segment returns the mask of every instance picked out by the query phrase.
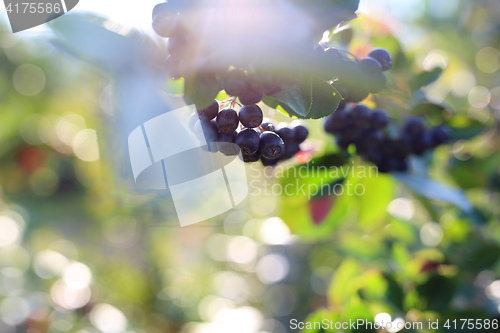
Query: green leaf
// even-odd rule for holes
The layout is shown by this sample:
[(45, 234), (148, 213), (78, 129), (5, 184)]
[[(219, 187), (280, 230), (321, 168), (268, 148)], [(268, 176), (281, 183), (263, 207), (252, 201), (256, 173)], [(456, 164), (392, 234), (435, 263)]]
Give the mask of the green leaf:
[[(325, 329), (319, 328), (317, 324), (315, 329), (312, 324), (316, 322), (322, 323), (321, 322), (326, 319), (329, 323), (331, 322), (335, 323), (340, 321), (340, 317), (339, 314), (335, 313), (323, 308), (322, 308), (310, 314), (307, 317), (304, 321), (304, 323), (310, 323), (310, 325), (306, 324), (305, 325), (304, 329), (299, 332), (304, 333), (313, 333), (334, 332), (338, 331), (333, 328), (329, 327)], [(291, 329), (294, 330), (294, 328)]]
[(400, 243), (395, 243), (392, 248), (392, 256), (395, 262), (399, 267), (400, 270), (403, 270), (406, 265), (410, 260), (411, 256), (407, 248), (404, 244)]
[(387, 290), (388, 284), (382, 273), (379, 270), (373, 269), (366, 271), (362, 274), (362, 283), (363, 287), (362, 287), (364, 294), (365, 298), (369, 298), (371, 300), (377, 300), (383, 297)]
[(263, 101), (265, 104), (280, 111), (285, 113), (290, 116), (294, 116), (305, 119), (310, 110), (312, 105), (312, 79), (310, 75), (304, 75), (298, 83), (285, 89), (281, 92), (272, 96), (264, 96)]
[[(364, 194), (359, 197), (359, 223), (365, 225), (378, 222), (388, 215), (386, 209), (388, 205), (394, 198), (395, 183), (389, 175), (379, 174), (375, 177), (366, 177), (360, 178), (359, 184), (363, 186), (364, 190)], [(369, 168), (369, 165), (364, 167)]]
[[(331, 234), (341, 220), (347, 213), (352, 196), (343, 194), (338, 196), (334, 194), (336, 189), (329, 190), (330, 183), (340, 182), (344, 179), (341, 172), (335, 173), (328, 167), (321, 167), (311, 162), (310, 163), (289, 168), (283, 171), (283, 174), (277, 173), (275, 177), (280, 180), (281, 188), (286, 189), (283, 195), (279, 197), (279, 214), (282, 219), (286, 221), (292, 232), (297, 234), (307, 239), (316, 240), (329, 238)], [(345, 162), (342, 158), (333, 158), (328, 161), (341, 164)], [(328, 194), (320, 197), (319, 193)], [(321, 164), (321, 158), (318, 163)]]
[[(279, 214), (293, 232), (305, 238), (313, 240), (329, 238), (332, 232), (336, 227), (338, 223), (348, 211), (348, 206), (351, 196), (336, 196), (330, 187), (332, 183), (342, 182), (345, 178), (341, 172), (332, 172), (346, 163), (346, 158), (339, 154), (330, 154), (315, 158), (308, 163), (286, 169), (281, 173), (276, 173), (276, 177), (280, 182), (283, 189), (290, 189), (279, 198)], [(318, 194), (326, 194), (321, 196)]]
[(432, 125), (440, 125), (448, 121), (451, 117), (451, 112), (446, 107), (437, 104), (426, 102), (419, 104), (410, 112), (416, 115), (421, 115), (427, 118)]
[(357, 263), (354, 259), (345, 259), (340, 265), (337, 269), (328, 290), (328, 299), (331, 305), (342, 305), (352, 296), (357, 292), (358, 288), (358, 284), (356, 280), (360, 273), (360, 269)]
[(419, 74), (412, 79), (410, 83), (411, 90), (414, 91), (420, 90), (421, 88), (430, 84), (434, 82), (439, 78), (443, 71), (443, 69), (439, 67), (437, 67), (430, 71), (425, 71)]
[(338, 107), (339, 104), (343, 99), (338, 91), (331, 85), (325, 81), (313, 75), (312, 80), (312, 104), (307, 116), (308, 119), (319, 119), (327, 116), (334, 112)]
[(305, 75), (299, 83), (286, 89), (281, 93), (271, 96), (264, 96), (263, 101), (266, 105), (279, 111), (289, 116), (305, 119), (317, 119), (322, 118), (334, 112), (337, 108), (340, 102), (343, 99), (336, 89), (325, 81), (315, 76)]
[(465, 212), (472, 212), (473, 207), (466, 197), (462, 190), (443, 184), (429, 178), (425, 175), (421, 174), (417, 175), (406, 173), (393, 173), (393, 174), (397, 180), (422, 196), (430, 200), (450, 203), (460, 208)]

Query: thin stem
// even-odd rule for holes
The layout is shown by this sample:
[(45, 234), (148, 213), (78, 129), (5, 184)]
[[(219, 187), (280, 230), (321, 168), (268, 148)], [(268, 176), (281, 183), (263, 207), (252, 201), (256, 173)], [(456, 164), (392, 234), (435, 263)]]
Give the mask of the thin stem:
[(242, 105), (236, 101), (237, 97), (235, 96), (231, 99), (230, 107), (233, 108), (234, 108), (235, 105), (238, 105), (241, 109)]

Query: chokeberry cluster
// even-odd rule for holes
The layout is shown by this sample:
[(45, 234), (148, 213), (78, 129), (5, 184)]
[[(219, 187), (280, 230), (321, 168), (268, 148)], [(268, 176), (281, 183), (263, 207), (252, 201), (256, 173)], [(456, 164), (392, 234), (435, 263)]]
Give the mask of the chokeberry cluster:
[(359, 102), (366, 98), (371, 93), (377, 93), (386, 87), (387, 80), (386, 76), (383, 72), (388, 70), (392, 67), (393, 61), (391, 54), (385, 49), (379, 48), (372, 50), (366, 58), (359, 60), (350, 59), (347, 53), (343, 52), (336, 48), (325, 48), (319, 44), (315, 49), (315, 53), (318, 62), (324, 64), (322, 71), (317, 73), (318, 76), (328, 81), (333, 81), (332, 84), (339, 92), (344, 99), (349, 102)]
[[(248, 163), (261, 160), (264, 166), (273, 166), (280, 162), (291, 158), (301, 151), (300, 144), (306, 140), (309, 133), (306, 127), (296, 120), (291, 124), (281, 123), (276, 126), (271, 120), (264, 118), (261, 108), (257, 105), (242, 105), (238, 112), (233, 108), (234, 102), (230, 103), (230, 108), (220, 109), (218, 101), (214, 101), (208, 108), (201, 110), (191, 116), (189, 125), (191, 129), (201, 141), (205, 140), (209, 151), (214, 152), (219, 151), (227, 156), (238, 155), (241, 150), (243, 161)], [(236, 144), (240, 149), (236, 149)]]
[[(277, 70), (273, 71), (268, 68), (266, 70), (260, 69), (254, 64), (250, 66), (245, 60), (220, 56), (210, 45), (197, 38), (194, 33), (190, 32), (182, 22), (181, 15), (172, 9), (169, 3), (162, 3), (155, 6), (153, 13), (153, 28), (160, 36), (168, 38), (167, 47), (169, 54), (164, 63), (164, 68), (167, 74), (173, 79), (192, 76), (198, 77), (202, 76), (208, 85), (216, 86), (224, 89), (229, 96), (237, 96), (243, 105), (252, 105), (260, 102), (265, 94), (270, 96), (282, 91), (286, 85), (292, 85), (297, 82), (298, 77), (293, 74), (288, 74)], [(239, 68), (247, 68), (246, 72)], [(230, 66), (237, 67), (229, 70)]]
[[(284, 52), (280, 53), (282, 62), (274, 60), (273, 65), (265, 64), (260, 60), (251, 58), (251, 52), (219, 52), (216, 45), (198, 37), (199, 33), (192, 31), (171, 3), (167, 2), (156, 5), (153, 11), (153, 28), (160, 36), (168, 38), (167, 49), (169, 54), (164, 63), (164, 70), (172, 79), (187, 78), (195, 78), (211, 93), (224, 89), (229, 96), (237, 96), (243, 105), (251, 105), (260, 102), (264, 95), (273, 96), (299, 81), (304, 70), (331, 83), (345, 100), (351, 102), (360, 102), (371, 93), (377, 93), (386, 86), (387, 78), (383, 72), (391, 68), (393, 62), (391, 54), (385, 49), (375, 49), (365, 58), (359, 61), (351, 59), (348, 53), (335, 48), (327, 48), (319, 44), (309, 50), (308, 43), (293, 45), (286, 49), (293, 53), (289, 57), (297, 62), (287, 60)], [(290, 64), (294, 64), (295, 70), (290, 70)], [(193, 102), (186, 95), (187, 102)], [(298, 50), (294, 48), (301, 44)]]
[(372, 110), (366, 106), (361, 104), (352, 106), (342, 103), (337, 110), (325, 119), (324, 126), (325, 132), (336, 135), (337, 145), (345, 151), (351, 144), (355, 145), (357, 153), (377, 166), (380, 172), (401, 171), (408, 171), (407, 157), (411, 154), (421, 155), (425, 152), (447, 142), (449, 138), (449, 131), (444, 125), (430, 129), (426, 128), (423, 118), (417, 116), (409, 117), (399, 129), (397, 135), (392, 135), (388, 129), (390, 118), (384, 109), (376, 109)]

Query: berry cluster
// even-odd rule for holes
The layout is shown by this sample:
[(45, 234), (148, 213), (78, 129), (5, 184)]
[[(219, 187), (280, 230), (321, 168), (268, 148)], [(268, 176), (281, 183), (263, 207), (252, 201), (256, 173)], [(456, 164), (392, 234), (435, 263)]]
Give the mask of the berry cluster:
[(301, 150), (299, 145), (307, 139), (309, 132), (300, 122), (295, 121), (290, 125), (282, 122), (276, 126), (269, 120), (264, 118), (261, 108), (255, 104), (242, 106), (238, 112), (232, 108), (225, 108), (219, 111), (219, 103), (215, 101), (208, 108), (197, 111), (197, 117), (194, 113), (191, 117), (189, 125), (200, 141), (206, 140), (209, 151), (214, 152), (219, 151), (228, 156), (239, 154), (233, 143), (240, 147), (244, 162), (255, 162), (261, 160), (264, 166), (273, 166), (279, 162), (292, 158)]
[(389, 117), (383, 109), (371, 109), (362, 104), (356, 105), (349, 110), (345, 103), (342, 103), (334, 113), (327, 117), (324, 123), (325, 132), (336, 135), (337, 143), (341, 149), (346, 150), (351, 143), (355, 145), (357, 153), (376, 165), (381, 172), (400, 171), (408, 171), (407, 157), (411, 154), (421, 155), (426, 151), (445, 143), (449, 140), (449, 130), (443, 126), (435, 127), (429, 130), (425, 126), (423, 119), (417, 116), (408, 118), (395, 136), (391, 136), (387, 128), (390, 121)]
[[(219, 52), (216, 46), (197, 37), (200, 33), (194, 33), (183, 20), (183, 18), (169, 1), (156, 5), (153, 11), (153, 28), (160, 36), (168, 38), (167, 49), (169, 54), (164, 63), (165, 72), (173, 79), (183, 78), (196, 78), (210, 93), (224, 89), (229, 96), (237, 96), (243, 105), (251, 105), (260, 102), (264, 95), (271, 96), (283, 91), (285, 87), (297, 83), (301, 75), (301, 71), (305, 70), (327, 81), (332, 81), (332, 85), (337, 89), (345, 100), (351, 102), (359, 102), (366, 98), (370, 93), (377, 93), (386, 86), (387, 78), (383, 72), (391, 68), (393, 62), (391, 54), (387, 50), (379, 48), (372, 50), (368, 57), (358, 61), (350, 58), (347, 53), (335, 48), (328, 48), (318, 45), (311, 49), (306, 46), (302, 46), (298, 49), (290, 49), (294, 54), (290, 56), (295, 61), (301, 61), (306, 63), (295, 63), (282, 58), (283, 66), (275, 62), (271, 65), (253, 58), (250, 52)], [(292, 71), (284, 63), (294, 63), (295, 67), (299, 66), (303, 69)]]
[(318, 62), (324, 64), (324, 69), (321, 73), (317, 73), (318, 76), (328, 81), (333, 81), (333, 85), (339, 92), (346, 101), (358, 103), (367, 97), (371, 93), (377, 93), (386, 87), (387, 79), (383, 72), (388, 70), (392, 67), (393, 61), (391, 54), (385, 49), (379, 48), (372, 50), (367, 57), (359, 61), (348, 58), (343, 52), (335, 48), (325, 48), (319, 44), (315, 49), (315, 53)]
[[(264, 95), (273, 95), (282, 91), (286, 85), (292, 85), (297, 82), (298, 76), (287, 74), (282, 71), (258, 68), (255, 63), (251, 65), (245, 60), (235, 58), (231, 59), (220, 56), (211, 46), (196, 38), (195, 34), (191, 33), (182, 22), (180, 14), (174, 11), (168, 3), (162, 3), (155, 6), (153, 13), (153, 28), (160, 36), (168, 38), (167, 47), (169, 54), (164, 63), (164, 68), (167, 74), (173, 79), (178, 79), (182, 77), (201, 76), (210, 85), (220, 87), (220, 83), (228, 95), (237, 96), (243, 105), (251, 105), (260, 102)], [(248, 68), (247, 73), (239, 68)], [(232, 66), (237, 68), (228, 70)]]

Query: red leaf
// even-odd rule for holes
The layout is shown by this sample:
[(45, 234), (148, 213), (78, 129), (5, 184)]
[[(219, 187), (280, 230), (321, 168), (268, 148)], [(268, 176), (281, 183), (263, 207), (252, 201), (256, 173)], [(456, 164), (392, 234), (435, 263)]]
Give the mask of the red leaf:
[(322, 223), (330, 211), (333, 206), (336, 197), (330, 196), (325, 196), (323, 197), (317, 198), (310, 200), (309, 205), (310, 212), (314, 223), (318, 224)]

